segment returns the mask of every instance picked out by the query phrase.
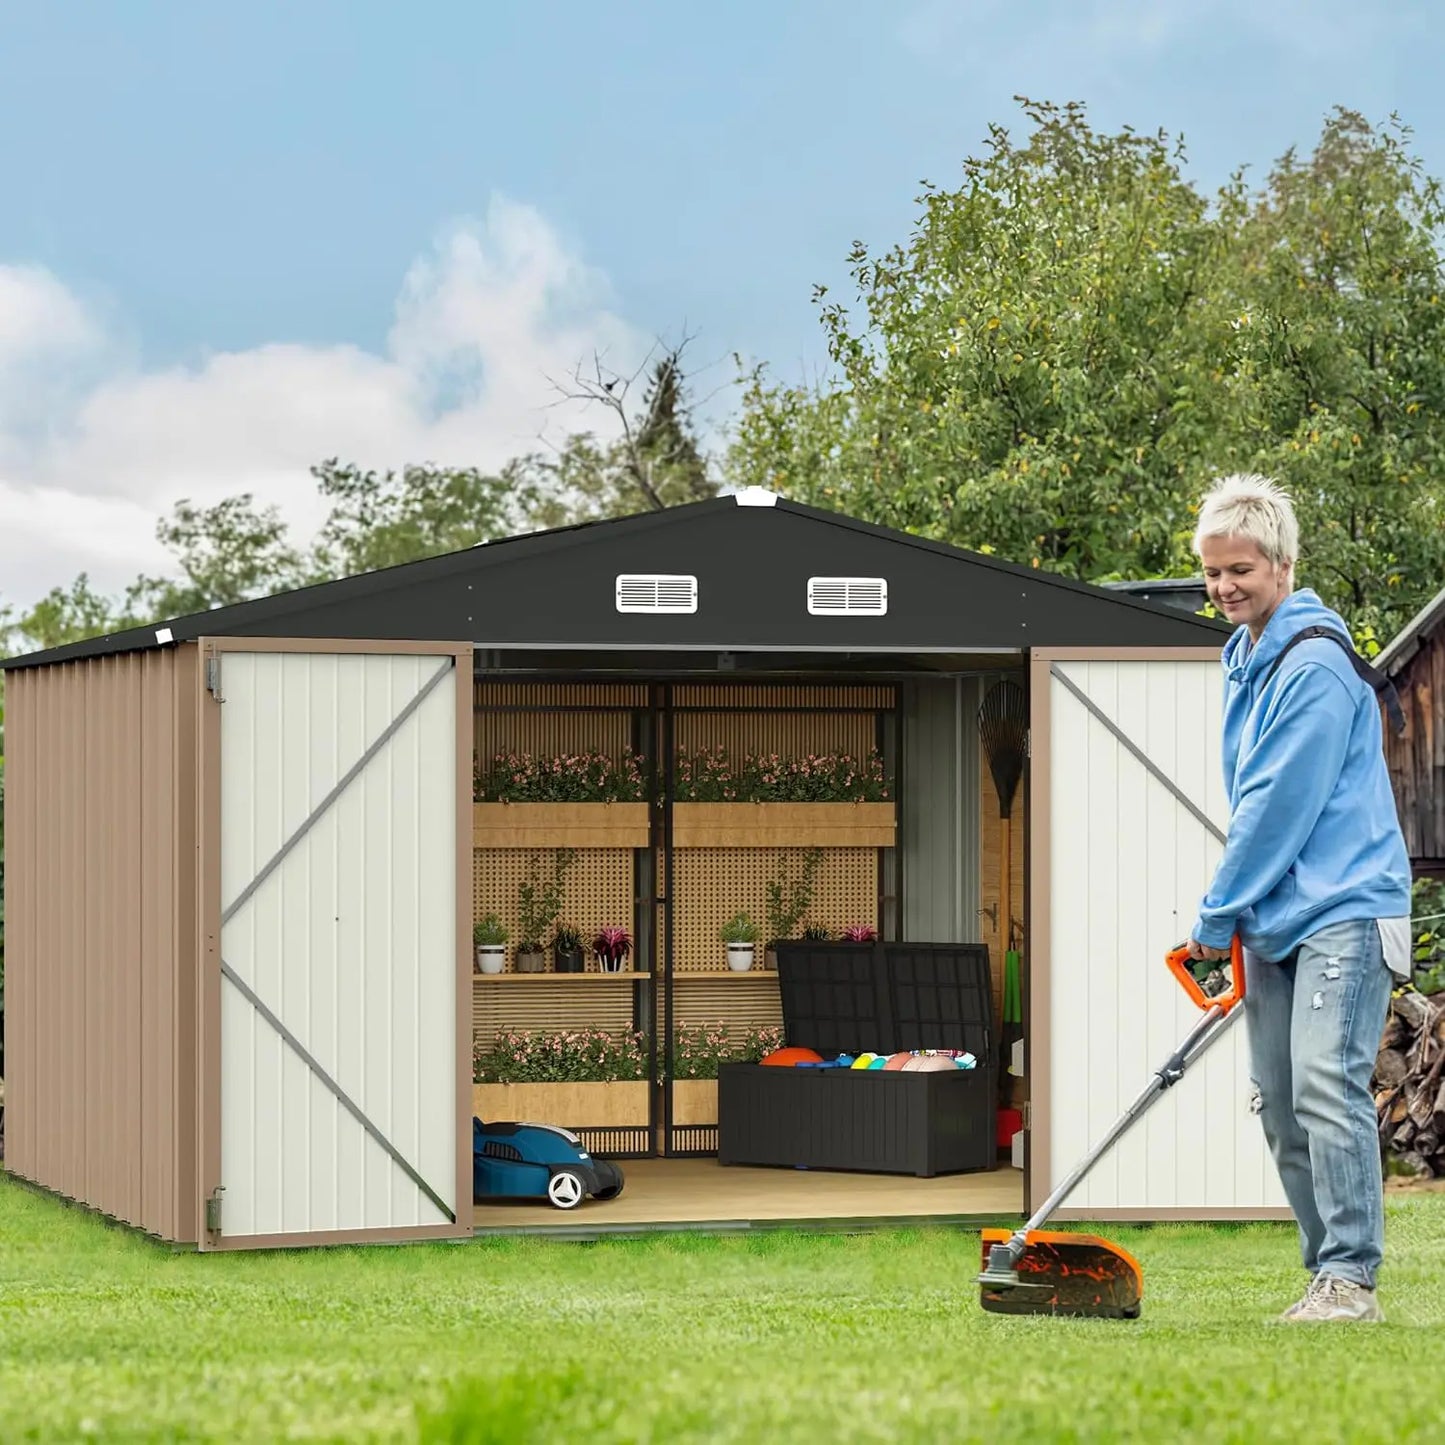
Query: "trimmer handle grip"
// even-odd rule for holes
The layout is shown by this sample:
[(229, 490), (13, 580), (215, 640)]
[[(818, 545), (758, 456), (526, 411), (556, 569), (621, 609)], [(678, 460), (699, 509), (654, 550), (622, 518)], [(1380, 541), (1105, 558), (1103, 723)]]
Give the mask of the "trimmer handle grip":
[(1226, 1014), (1243, 1001), (1245, 994), (1245, 975), (1241, 942), (1237, 934), (1231, 940), (1229, 960), (1195, 960), (1189, 956), (1187, 942), (1181, 944), (1167, 954), (1166, 963), (1194, 1004), (1202, 1010), (1216, 1009)]

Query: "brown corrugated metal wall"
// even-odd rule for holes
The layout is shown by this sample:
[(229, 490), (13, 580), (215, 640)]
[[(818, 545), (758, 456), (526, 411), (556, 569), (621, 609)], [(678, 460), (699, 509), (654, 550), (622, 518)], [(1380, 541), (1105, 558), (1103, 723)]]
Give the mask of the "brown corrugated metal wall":
[(9, 672), (6, 681), (7, 1002), (7, 1169), (16, 1174), (168, 1240), (195, 1241), (200, 1197), (196, 1174), (196, 720), (200, 690), (196, 647), (188, 646)]

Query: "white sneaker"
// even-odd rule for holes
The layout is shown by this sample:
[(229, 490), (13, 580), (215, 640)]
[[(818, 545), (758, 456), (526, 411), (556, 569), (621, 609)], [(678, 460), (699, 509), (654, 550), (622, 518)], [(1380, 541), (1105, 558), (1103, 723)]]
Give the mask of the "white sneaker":
[(1294, 1323), (1337, 1321), (1384, 1322), (1384, 1317), (1374, 1290), (1334, 1275), (1321, 1274), (1312, 1283), (1303, 1300), (1283, 1317)]
[(1316, 1274), (1311, 1276), (1310, 1282), (1301, 1298), (1289, 1307), (1278, 1316), (1278, 1320), (1285, 1321), (1292, 1320), (1305, 1306), (1315, 1292), (1319, 1284), (1320, 1275)]

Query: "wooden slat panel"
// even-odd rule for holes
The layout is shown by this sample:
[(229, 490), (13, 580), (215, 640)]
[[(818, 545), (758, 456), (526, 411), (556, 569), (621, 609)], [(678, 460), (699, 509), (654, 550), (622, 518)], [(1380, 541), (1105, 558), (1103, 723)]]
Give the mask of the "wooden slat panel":
[[(775, 971), (724, 978), (689, 978), (682, 976), (674, 979), (673, 1026), (724, 1025), (736, 1033), (755, 1027), (781, 1026), (783, 1022), (778, 981)], [(662, 1015), (659, 1009), (659, 1038), (661, 1034)]]
[[(496, 755), (514, 753), (546, 758), (566, 753), (596, 752), (621, 762), (631, 745), (633, 728), (632, 711), (648, 706), (648, 689), (643, 685), (494, 683), (478, 682), (474, 688), (474, 752), (477, 764), (484, 769)], [(565, 709), (616, 708), (613, 712), (555, 711)], [(505, 711), (518, 708), (538, 711)]]
[(648, 688), (643, 684), (611, 683), (553, 683), (501, 682), (481, 680), (474, 684), (475, 707), (539, 707), (554, 708), (577, 707), (611, 707), (628, 708), (645, 707), (648, 703)]
[(544, 977), (533, 984), (520, 976), (514, 985), (499, 986), (484, 977), (473, 980), (473, 1020), (474, 1046), (487, 1047), (502, 1029), (551, 1031), (592, 1027), (614, 1032), (632, 1027), (632, 989), (625, 974), (616, 981), (563, 981)]
[(890, 686), (813, 685), (783, 686), (737, 684), (702, 684), (675, 687), (673, 693), (674, 706), (681, 708), (745, 708), (763, 710), (771, 708), (854, 708), (886, 710), (896, 706), (897, 689)]

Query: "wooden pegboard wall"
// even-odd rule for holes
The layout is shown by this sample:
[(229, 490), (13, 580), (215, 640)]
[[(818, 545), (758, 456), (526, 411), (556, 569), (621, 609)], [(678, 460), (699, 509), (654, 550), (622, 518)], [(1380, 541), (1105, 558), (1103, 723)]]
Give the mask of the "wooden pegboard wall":
[[(687, 849), (675, 851), (673, 861), (674, 973), (726, 970), (726, 949), (719, 935), (723, 924), (739, 910), (748, 912), (759, 929), (754, 966), (762, 966), (768, 926), (767, 884), (778, 872), (781, 861), (790, 882), (800, 878), (808, 849)], [(794, 932), (797, 937), (808, 923), (828, 927), (835, 935), (852, 923), (877, 924), (877, 851), (871, 848), (826, 848), (814, 879), (813, 904)]]
[[(563, 904), (558, 923), (574, 925), (582, 933), (585, 951), (595, 931), (604, 926), (621, 926), (634, 933), (634, 855), (631, 849), (579, 849), (564, 881)], [(532, 860), (537, 860), (537, 872), (544, 883), (552, 878), (556, 849), (493, 849), (473, 850), (473, 909), (475, 922), (495, 911), (509, 932), (505, 972), (515, 972), (515, 951), (520, 939), (519, 888), (527, 881)], [(600, 971), (588, 950), (585, 964), (588, 972)]]

